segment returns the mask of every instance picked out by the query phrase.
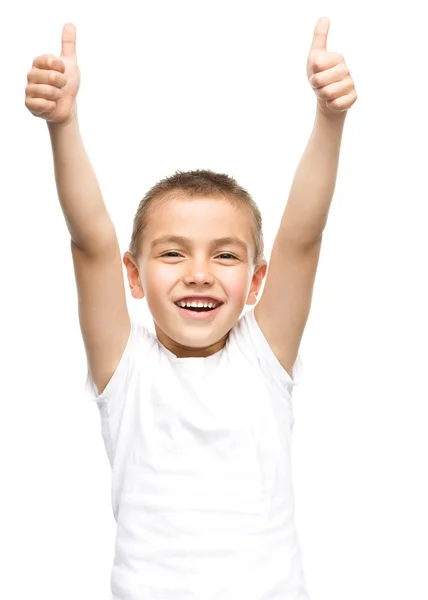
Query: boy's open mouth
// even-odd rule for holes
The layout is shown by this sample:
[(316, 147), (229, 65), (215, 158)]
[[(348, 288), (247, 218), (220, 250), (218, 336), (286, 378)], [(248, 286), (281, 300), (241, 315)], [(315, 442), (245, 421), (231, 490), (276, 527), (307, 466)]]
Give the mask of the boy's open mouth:
[(187, 297), (177, 301), (175, 303), (177, 306), (186, 310), (197, 312), (210, 312), (218, 307), (224, 303), (219, 300), (208, 296), (206, 297)]

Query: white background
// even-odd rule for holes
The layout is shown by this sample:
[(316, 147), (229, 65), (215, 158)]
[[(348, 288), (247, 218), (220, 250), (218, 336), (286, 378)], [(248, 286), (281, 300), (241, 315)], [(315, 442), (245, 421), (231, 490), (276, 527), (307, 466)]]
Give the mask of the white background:
[[(119, 2), (45, 0), (10, 3), (0, 19), (2, 117), (0, 186), (1, 322), (0, 514), (1, 596), (8, 599), (39, 598), (46, 600), (107, 600), (114, 549), (115, 523), (110, 504), (110, 468), (102, 441), (98, 408), (82, 393), (86, 372), (86, 360), (78, 323), (76, 290), (68, 234), (56, 194), (50, 143), (45, 122), (32, 116), (23, 105), (26, 76), (36, 55), (59, 53), (62, 25), (70, 20), (77, 26), (77, 50), (82, 79), (78, 105), (82, 134), (124, 253), (128, 247), (135, 210), (146, 191), (160, 179), (180, 169), (208, 168), (233, 175), (253, 196), (263, 212), (267, 258), (286, 202), (292, 178), (313, 126), (316, 98), (306, 78), (306, 60), (318, 16), (331, 17), (328, 49), (342, 53), (353, 75), (359, 97), (346, 119), (336, 190), (325, 234), (310, 315), (300, 350), (305, 366), (305, 382), (294, 390), (295, 420), (293, 454), (296, 518), (310, 600), (428, 599), (427, 382), (427, 190), (427, 61), (426, 26), (420, 1), (394, 2), (177, 1)], [(152, 326), (145, 302), (132, 299), (127, 288), (131, 317)]]

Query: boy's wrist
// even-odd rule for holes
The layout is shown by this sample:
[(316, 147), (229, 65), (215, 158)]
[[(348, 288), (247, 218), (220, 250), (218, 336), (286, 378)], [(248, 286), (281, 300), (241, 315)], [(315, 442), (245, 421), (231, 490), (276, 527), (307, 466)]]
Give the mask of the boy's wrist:
[(320, 109), (319, 105), (317, 105), (316, 114), (316, 119), (329, 123), (339, 124), (343, 124), (345, 122), (348, 111), (339, 112), (326, 114), (325, 112)]
[(78, 127), (78, 123), (77, 108), (74, 108), (72, 114), (66, 121), (58, 123), (56, 122), (51, 122), (47, 121), (47, 125), (50, 132), (62, 131), (67, 129), (72, 128)]

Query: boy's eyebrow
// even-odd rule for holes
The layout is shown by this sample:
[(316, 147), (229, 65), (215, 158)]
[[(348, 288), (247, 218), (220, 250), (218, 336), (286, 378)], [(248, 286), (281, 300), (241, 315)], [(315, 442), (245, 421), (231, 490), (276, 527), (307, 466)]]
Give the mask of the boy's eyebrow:
[[(151, 243), (151, 248), (164, 243), (175, 243), (180, 244), (184, 246), (192, 246), (192, 240), (183, 236), (171, 235), (166, 235), (155, 239)], [(218, 238), (211, 241), (210, 244), (213, 247), (217, 246), (222, 245), (232, 244), (237, 246), (243, 251), (247, 254), (247, 245), (240, 238), (232, 236), (227, 237)]]

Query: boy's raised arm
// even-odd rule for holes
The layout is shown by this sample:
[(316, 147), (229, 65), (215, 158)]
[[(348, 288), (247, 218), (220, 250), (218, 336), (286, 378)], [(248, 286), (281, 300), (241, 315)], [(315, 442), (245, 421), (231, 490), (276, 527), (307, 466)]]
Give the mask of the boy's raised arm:
[(47, 121), (52, 147), (56, 182), (59, 200), (71, 238), (71, 247), (78, 295), (79, 319), (90, 371), (100, 393), (104, 389), (114, 373), (125, 348), (130, 332), (130, 321), (127, 308), (120, 250), (114, 227), (104, 203), (96, 176), (85, 150), (78, 124), (76, 98), (80, 83), (80, 77), (75, 50), (76, 32), (74, 25), (68, 24), (63, 27), (62, 42), (62, 53), (59, 59), (49, 55), (40, 56), (34, 60), (32, 68), (27, 77), (26, 106), (31, 113)]
[(288, 200), (272, 250), (266, 281), (262, 296), (254, 310), (257, 323), (282, 366), (290, 374), (296, 358), (310, 309), (314, 283), (319, 259), (323, 233), (335, 187), (343, 129), (347, 111), (356, 100), (357, 96), (352, 78), (342, 56), (326, 50), (329, 20), (324, 18), (317, 21), (307, 64), (308, 77), (317, 97), (317, 107), (314, 127), (308, 143), (295, 175)]
[(95, 255), (112, 248), (116, 241), (114, 226), (107, 211), (94, 170), (85, 149), (81, 135), (76, 111), (75, 115), (63, 123), (47, 122), (52, 147), (56, 185), (60, 203), (72, 242), (87, 254)]

